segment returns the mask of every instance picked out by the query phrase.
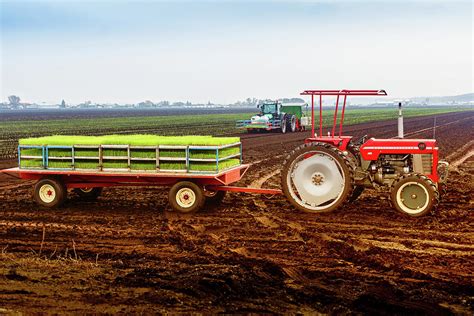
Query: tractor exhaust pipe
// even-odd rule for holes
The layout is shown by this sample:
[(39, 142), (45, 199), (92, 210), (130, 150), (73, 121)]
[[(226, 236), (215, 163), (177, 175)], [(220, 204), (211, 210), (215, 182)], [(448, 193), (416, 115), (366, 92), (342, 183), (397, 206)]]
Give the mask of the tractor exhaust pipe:
[(398, 138), (404, 138), (404, 126), (403, 119), (402, 108), (402, 104), (400, 101), (398, 104), (399, 111), (398, 122)]

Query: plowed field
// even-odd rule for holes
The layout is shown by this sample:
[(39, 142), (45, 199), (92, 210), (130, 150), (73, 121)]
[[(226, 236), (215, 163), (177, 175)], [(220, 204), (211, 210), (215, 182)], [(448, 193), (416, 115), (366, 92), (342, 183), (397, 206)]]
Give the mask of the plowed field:
[[(281, 197), (268, 198), (260, 195), (228, 194), (221, 205), (187, 216), (172, 212), (167, 204), (167, 188), (107, 188), (97, 202), (85, 202), (71, 192), (69, 201), (60, 209), (52, 210), (38, 208), (31, 199), (31, 184), (0, 175), (0, 312), (111, 312), (135, 313), (144, 312), (268, 312), (408, 314), (472, 314), (474, 310), (474, 226), (473, 221), (474, 111), (438, 115), (436, 134), (441, 153), (452, 165), (447, 192), (435, 214), (416, 219), (401, 216), (389, 205), (388, 194), (368, 190), (356, 201), (344, 209), (329, 214), (315, 215), (297, 212)], [(290, 134), (260, 134), (242, 135), (245, 161), (254, 164), (239, 185), (279, 188), (279, 171), (286, 154), (302, 142), (308, 133)], [(396, 121), (347, 126), (344, 133), (359, 137), (365, 134), (379, 138), (396, 136)], [(410, 138), (432, 138), (433, 116), (405, 119), (405, 131)], [(14, 166), (16, 161), (4, 161), (0, 167)]]

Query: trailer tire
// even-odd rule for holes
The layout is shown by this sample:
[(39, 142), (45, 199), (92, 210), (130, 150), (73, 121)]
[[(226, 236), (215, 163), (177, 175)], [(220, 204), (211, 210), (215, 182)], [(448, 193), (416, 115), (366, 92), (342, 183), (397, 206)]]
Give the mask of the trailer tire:
[(180, 181), (172, 186), (169, 192), (169, 202), (172, 208), (176, 211), (182, 213), (193, 213), (199, 210), (204, 206), (205, 200), (203, 188), (197, 184), (189, 181)]
[(205, 190), (204, 188), (205, 203), (211, 205), (216, 205), (221, 203), (225, 197), (227, 192), (225, 191), (215, 191)]
[(40, 180), (35, 184), (33, 192), (33, 196), (35, 201), (41, 206), (49, 208), (53, 208), (58, 207), (64, 203), (67, 197), (67, 188), (61, 180), (57, 179), (44, 178)]
[(99, 187), (94, 187), (96, 188), (77, 188), (73, 189), (73, 193), (74, 192), (80, 197), (86, 200), (94, 200), (98, 198), (101, 195), (103, 188)]

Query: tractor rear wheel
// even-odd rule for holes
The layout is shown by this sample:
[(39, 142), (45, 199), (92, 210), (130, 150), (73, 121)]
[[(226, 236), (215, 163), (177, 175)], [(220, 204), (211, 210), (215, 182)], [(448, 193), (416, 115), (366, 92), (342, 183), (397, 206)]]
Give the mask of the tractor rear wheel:
[(333, 146), (323, 143), (309, 143), (298, 147), (289, 155), (283, 165), (281, 183), (284, 194), (291, 204), (299, 210), (314, 213), (320, 213), (333, 211), (342, 206), (352, 194), (354, 185), (353, 180), (353, 169), (347, 157), (338, 149)]
[(439, 193), (434, 183), (426, 176), (418, 174), (408, 174), (401, 177), (391, 188), (390, 199), (392, 204), (396, 210), (404, 214), (414, 217), (423, 216), (436, 208), (439, 200)]
[(169, 194), (169, 202), (172, 208), (176, 211), (183, 213), (192, 213), (197, 211), (203, 207), (205, 199), (202, 187), (195, 183), (187, 181), (180, 181), (171, 187)]
[(102, 192), (102, 188), (98, 187), (94, 188), (77, 188), (73, 189), (73, 193), (74, 192), (80, 197), (86, 200), (94, 200), (98, 198)]
[(296, 130), (296, 116), (292, 115), (289, 122), (289, 126), (288, 126), (290, 130), (290, 132), (295, 132)]

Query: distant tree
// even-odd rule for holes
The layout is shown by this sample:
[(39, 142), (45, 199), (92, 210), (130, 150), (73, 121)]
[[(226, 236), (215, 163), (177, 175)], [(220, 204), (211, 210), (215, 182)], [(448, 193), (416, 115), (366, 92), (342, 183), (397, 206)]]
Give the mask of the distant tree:
[(18, 106), (20, 103), (20, 97), (19, 97), (15, 95), (12, 95), (8, 97), (9, 103), (10, 101), (10, 105), (14, 106)]
[(66, 108), (66, 104), (64, 98), (61, 103), (60, 108)]
[(152, 101), (148, 100), (146, 100), (146, 101), (138, 103), (138, 107), (145, 108), (150, 108), (155, 106), (155, 105)]

